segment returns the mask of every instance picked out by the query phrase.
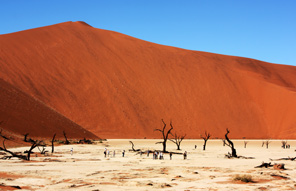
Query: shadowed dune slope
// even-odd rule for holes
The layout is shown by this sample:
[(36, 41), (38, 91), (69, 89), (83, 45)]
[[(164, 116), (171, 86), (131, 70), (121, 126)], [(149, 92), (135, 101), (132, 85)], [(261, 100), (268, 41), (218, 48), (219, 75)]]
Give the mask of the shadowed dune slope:
[(17, 89), (13, 87), (6, 82), (0, 79), (0, 115), (1, 129), (3, 129), (3, 135), (8, 136), (24, 138), (23, 134), (29, 133), (29, 138), (40, 138), (51, 139), (55, 133), (56, 135), (56, 139), (64, 139), (63, 131), (65, 131), (69, 139), (76, 138), (81, 139), (86, 138), (90, 138), (94, 139), (98, 137), (86, 130), (45, 105), (41, 102), (29, 96)]
[(252, 59), (201, 52), (160, 45), (138, 39), (118, 33), (94, 28), (82, 22), (68, 22), (59, 24), (0, 36), (0, 77), (9, 83), (35, 98), (96, 135), (103, 138), (159, 138), (160, 134), (153, 129), (163, 127), (161, 120), (163, 118), (168, 127), (171, 119), (175, 132), (182, 134), (187, 134), (187, 138), (198, 138), (206, 130), (211, 133), (213, 137), (224, 137), (225, 129), (230, 128), (230, 138), (296, 138), (296, 118), (294, 114), (296, 110), (296, 67), (272, 64)]

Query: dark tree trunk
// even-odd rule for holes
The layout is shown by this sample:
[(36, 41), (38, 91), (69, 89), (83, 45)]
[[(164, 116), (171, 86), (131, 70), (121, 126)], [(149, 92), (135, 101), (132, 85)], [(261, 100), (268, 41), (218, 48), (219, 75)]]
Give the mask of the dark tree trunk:
[(24, 136), (24, 141), (27, 142), (28, 142), (27, 137), (29, 134), (30, 133), (26, 133)]
[(203, 150), (206, 150), (206, 145), (207, 141), (204, 141)]
[(54, 142), (56, 134), (54, 134), (54, 135), (51, 142), (52, 144), (52, 153), (54, 153)]
[(27, 160), (29, 161), (30, 160), (30, 156), (32, 151), (35, 147), (35, 143), (34, 143), (29, 150), (27, 154)]
[(158, 144), (162, 143), (163, 147), (163, 153), (167, 153), (166, 149), (166, 145), (168, 138), (168, 137), (170, 133), (173, 128), (172, 123), (170, 123), (171, 128), (166, 132), (165, 131), (166, 125), (164, 121), (163, 122), (163, 118), (162, 121), (164, 125), (162, 129), (156, 129), (153, 131), (160, 131), (162, 134), (163, 141), (155, 143)]
[(65, 138), (65, 144), (69, 144), (70, 143), (67, 138), (65, 131), (63, 131), (63, 134)]
[(205, 135), (200, 137), (204, 139), (203, 151), (204, 149), (205, 151), (206, 147), (207, 142), (211, 135), (209, 135), (211, 134), (207, 132), (207, 131), (205, 131)]
[(225, 135), (225, 138), (228, 143), (228, 145), (226, 142), (226, 145), (230, 147), (232, 152), (231, 156), (237, 158), (236, 148), (235, 150), (234, 145), (232, 141), (228, 138), (229, 130), (227, 129), (226, 128), (227, 132)]

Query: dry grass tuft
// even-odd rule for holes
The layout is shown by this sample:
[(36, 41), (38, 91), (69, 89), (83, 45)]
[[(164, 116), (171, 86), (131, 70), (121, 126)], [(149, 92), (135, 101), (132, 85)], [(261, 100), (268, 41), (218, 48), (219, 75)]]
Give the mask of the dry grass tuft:
[(254, 182), (251, 175), (237, 175), (232, 179), (235, 181), (241, 181), (246, 183), (253, 182)]

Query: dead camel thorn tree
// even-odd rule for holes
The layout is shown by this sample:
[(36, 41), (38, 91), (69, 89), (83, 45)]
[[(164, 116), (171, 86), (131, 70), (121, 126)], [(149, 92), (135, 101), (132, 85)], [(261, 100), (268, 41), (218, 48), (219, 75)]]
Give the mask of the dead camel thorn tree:
[(51, 142), (52, 144), (52, 153), (54, 153), (54, 144), (56, 133), (55, 133), (53, 137)]
[[(6, 149), (5, 142), (7, 140), (11, 140), (2, 134), (2, 130), (1, 128), (0, 135), (4, 140), (3, 141), (3, 147), (0, 147), (0, 151), (1, 150), (7, 153), (11, 154), (11, 156), (6, 158), (16, 157), (20, 159), (27, 160), (29, 161), (30, 160), (30, 156), (34, 148), (41, 146), (43, 147), (43, 151), (45, 154), (45, 150), (44, 147), (46, 146), (43, 141), (41, 141), (29, 139), (29, 141), (25, 139), (24, 141), (32, 144), (29, 150), (27, 150), (23, 153), (27, 153), (27, 155), (18, 154), (18, 153), (10, 151), (11, 150)], [(26, 137), (29, 135), (27, 134), (24, 136)]]
[(181, 150), (180, 147), (181, 143), (186, 136), (186, 134), (184, 135), (177, 135), (177, 134), (176, 132), (174, 136), (171, 132), (172, 137), (173, 135), (174, 137), (174, 139), (168, 139), (171, 141), (176, 144), (177, 148), (177, 150)]
[(207, 149), (206, 148), (206, 146), (207, 142), (211, 136), (211, 134), (206, 131), (205, 130), (205, 134), (203, 137), (201, 134), (201, 139), (202, 137), (204, 141), (203, 150)]
[(64, 132), (63, 130), (63, 134), (65, 138), (65, 144), (70, 144), (70, 143), (67, 138), (65, 130)]
[(245, 149), (249, 141), (244, 141), (244, 147)]
[(267, 150), (271, 141), (269, 140), (264, 141), (262, 143), (262, 148), (264, 145), (265, 143)]
[(170, 133), (173, 129), (172, 122), (170, 122), (170, 124), (171, 128), (166, 132), (165, 130), (166, 128), (166, 124), (163, 120), (162, 118), (162, 121), (164, 125), (162, 129), (156, 129), (153, 131), (158, 131), (162, 133), (162, 135), (163, 141), (158, 142), (155, 144), (160, 144), (160, 142), (163, 146), (163, 152), (166, 153), (167, 153), (166, 149), (166, 145), (168, 138), (168, 137)]
[(234, 144), (233, 143), (228, 137), (229, 131), (227, 127), (226, 131), (227, 131), (225, 135), (225, 140), (226, 138), (227, 144), (225, 141), (225, 144), (231, 148), (232, 153), (230, 154), (229, 152), (228, 156), (229, 158), (233, 157), (237, 158), (238, 157), (236, 153), (236, 149), (234, 148)]
[(135, 149), (134, 147), (134, 143), (132, 141), (128, 141), (131, 143), (132, 147), (132, 151), (137, 152), (142, 151), (139, 149)]

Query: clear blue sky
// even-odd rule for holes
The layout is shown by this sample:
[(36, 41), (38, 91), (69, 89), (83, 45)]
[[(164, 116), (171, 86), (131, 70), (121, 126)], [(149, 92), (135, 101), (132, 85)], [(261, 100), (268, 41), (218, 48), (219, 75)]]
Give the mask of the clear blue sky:
[(193, 50), (197, 50), (222, 54), (246, 57), (279, 64), (296, 65), (296, 0), (0, 0), (0, 34), (10, 33), (33, 28), (45, 26), (67, 21), (84, 21), (94, 27), (120, 32), (131, 36), (156, 43), (178, 47)]

